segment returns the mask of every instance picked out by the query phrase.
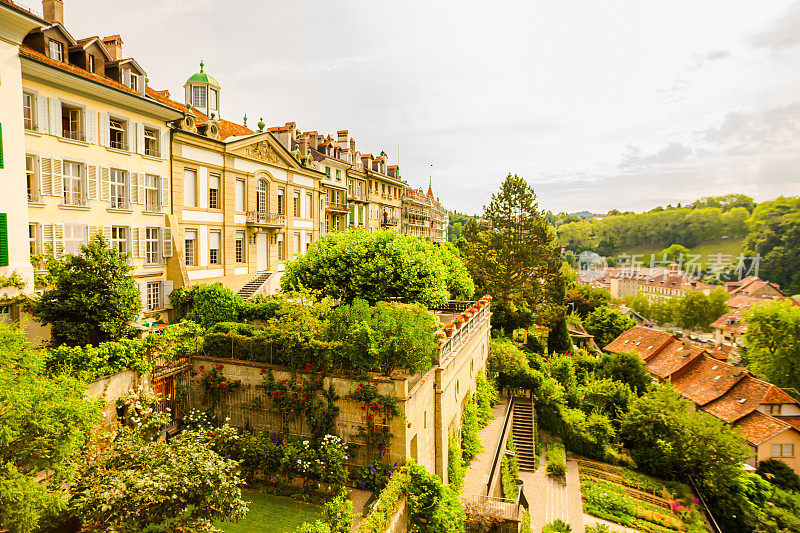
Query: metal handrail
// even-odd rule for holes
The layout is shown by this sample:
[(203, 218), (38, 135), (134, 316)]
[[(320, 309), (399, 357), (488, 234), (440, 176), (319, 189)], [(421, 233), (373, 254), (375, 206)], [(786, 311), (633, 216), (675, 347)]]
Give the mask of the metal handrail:
[(512, 408), (514, 397), (510, 397), (507, 406), (504, 418), (503, 429), (500, 440), (497, 445), (495, 452), (493, 461), (486, 487), (486, 495), (488, 496), (490, 492), (495, 473), (501, 460), (501, 455), (504, 451), (506, 447), (506, 444), (510, 417), (512, 412)]

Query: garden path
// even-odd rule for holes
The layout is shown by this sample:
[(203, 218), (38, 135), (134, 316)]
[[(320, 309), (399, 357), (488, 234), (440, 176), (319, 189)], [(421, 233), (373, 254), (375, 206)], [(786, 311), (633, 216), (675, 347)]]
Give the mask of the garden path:
[(465, 496), (484, 495), (491, 470), (495, 452), (503, 430), (504, 416), (508, 398), (501, 398), (501, 402), (493, 407), (493, 419), (480, 432), (480, 440), (485, 450), (477, 455), (470, 464), (466, 472), (460, 493)]
[(348, 495), (353, 504), (353, 510), (354, 516), (353, 525), (351, 531), (355, 532), (358, 528), (358, 526), (363, 519), (363, 515), (365, 508), (367, 502), (372, 495), (372, 492), (354, 488), (347, 487)]
[(578, 467), (577, 460), (567, 459), (567, 474), (565, 479), (557, 479), (547, 475), (545, 446), (542, 446), (539, 468), (534, 472), (521, 472), (520, 477), (524, 483), (524, 492), (529, 503), (533, 532), (540, 533), (545, 525), (557, 519), (561, 519), (571, 525), (573, 533), (584, 533), (583, 509), (580, 490)]

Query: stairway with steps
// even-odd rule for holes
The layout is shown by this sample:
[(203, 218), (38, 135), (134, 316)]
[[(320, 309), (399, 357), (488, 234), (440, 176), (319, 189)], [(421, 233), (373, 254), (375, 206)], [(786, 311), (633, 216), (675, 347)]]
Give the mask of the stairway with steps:
[(535, 462), (534, 458), (535, 452), (534, 432), (533, 419), (533, 406), (530, 398), (520, 397), (514, 397), (512, 403), (512, 431), (517, 460), (521, 471), (535, 471)]
[(237, 294), (246, 301), (249, 301), (252, 297), (267, 281), (273, 274), (272, 272), (264, 272), (258, 274), (240, 289)]

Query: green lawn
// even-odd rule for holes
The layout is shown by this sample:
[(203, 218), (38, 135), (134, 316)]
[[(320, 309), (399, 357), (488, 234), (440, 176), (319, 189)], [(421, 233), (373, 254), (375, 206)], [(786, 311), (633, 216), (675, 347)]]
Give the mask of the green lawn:
[[(700, 262), (704, 264), (711, 262), (710, 256), (714, 254), (723, 254), (731, 256), (731, 261), (735, 263), (742, 250), (744, 239), (729, 239), (710, 241), (699, 245), (689, 249), (691, 254), (697, 254), (701, 255)], [(630, 255), (642, 255), (636, 259), (645, 263), (649, 262), (651, 254), (657, 254), (667, 247), (664, 246), (640, 246), (624, 248), (614, 253), (617, 257), (623, 253)]]
[(251, 491), (245, 491), (244, 496), (250, 503), (246, 518), (236, 523), (223, 523), (215, 522), (215, 526), (221, 529), (226, 533), (277, 533), (292, 532), (305, 521), (313, 521), (322, 517), (322, 507), (293, 500), (289, 498), (277, 496)]

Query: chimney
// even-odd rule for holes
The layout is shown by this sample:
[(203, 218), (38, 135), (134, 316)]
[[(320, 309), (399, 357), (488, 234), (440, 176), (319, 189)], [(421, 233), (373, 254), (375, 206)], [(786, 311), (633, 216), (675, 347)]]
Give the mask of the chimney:
[(318, 136), (317, 132), (308, 132), (309, 141), (309, 145), (313, 150), (317, 150), (318, 148)]
[(308, 136), (306, 135), (301, 135), (299, 138), (300, 153), (302, 157), (304, 157), (308, 155)]
[(122, 54), (122, 48), (123, 42), (120, 35), (114, 35), (103, 38), (103, 43), (114, 61), (119, 61), (117, 60), (123, 59)]
[(290, 140), (295, 141), (297, 140), (297, 136), (296, 123), (294, 122), (288, 122), (284, 125), (289, 128), (290, 136)]
[(338, 130), (337, 133), (337, 146), (340, 148), (348, 148), (348, 138), (349, 130)]
[(42, 0), (44, 19), (52, 24), (57, 23), (61, 24), (63, 26), (64, 22), (63, 11), (63, 0)]
[(355, 161), (355, 155), (356, 151), (355, 146), (355, 140), (354, 138), (350, 138), (350, 151)]

